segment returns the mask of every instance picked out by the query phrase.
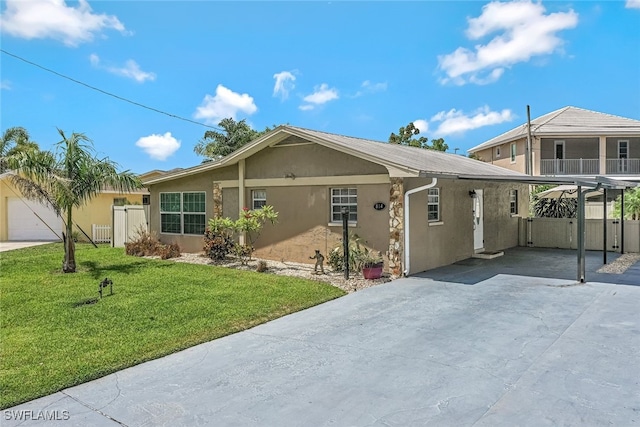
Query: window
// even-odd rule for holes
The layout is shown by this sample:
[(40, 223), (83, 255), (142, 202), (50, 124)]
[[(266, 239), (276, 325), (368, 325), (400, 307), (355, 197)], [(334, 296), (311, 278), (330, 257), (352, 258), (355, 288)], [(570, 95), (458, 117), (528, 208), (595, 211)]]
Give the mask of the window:
[(510, 198), (509, 202), (510, 208), (510, 212), (513, 216), (514, 215), (518, 214), (518, 191), (516, 190), (510, 190)]
[(628, 140), (619, 140), (618, 143), (618, 158), (621, 159), (627, 159), (628, 157)]
[(125, 197), (116, 197), (118, 198), (113, 198), (113, 205), (116, 206), (123, 206), (127, 204), (127, 198)]
[(351, 222), (357, 222), (357, 188), (331, 188), (331, 222), (338, 222), (342, 221), (341, 211), (343, 207), (349, 208), (349, 216), (348, 220)]
[(510, 147), (511, 152), (510, 153), (511, 163), (515, 163), (516, 159), (516, 152), (517, 154), (516, 147), (516, 143), (512, 143)]
[(496, 158), (499, 158), (501, 155), (501, 149), (498, 145), (495, 150), (495, 154)]
[(259, 209), (266, 205), (266, 190), (253, 190), (251, 191), (252, 199), (252, 209)]
[(200, 235), (204, 234), (206, 220), (205, 207), (205, 192), (185, 192), (183, 193), (160, 193), (161, 233), (186, 234)]
[(428, 221), (431, 222), (436, 221), (440, 221), (440, 207), (439, 188), (432, 188), (428, 190), (427, 210), (428, 216)]

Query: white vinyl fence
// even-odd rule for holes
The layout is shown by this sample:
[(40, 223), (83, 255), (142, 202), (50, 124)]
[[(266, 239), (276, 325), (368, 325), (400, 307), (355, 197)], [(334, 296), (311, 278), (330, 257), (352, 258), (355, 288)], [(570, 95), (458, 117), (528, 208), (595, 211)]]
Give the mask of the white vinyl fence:
[(147, 211), (143, 205), (127, 205), (123, 206), (113, 206), (113, 236), (112, 247), (124, 247), (125, 243), (136, 237), (137, 231), (141, 229), (148, 230)]
[[(557, 218), (521, 218), (519, 224), (519, 246), (525, 246), (545, 248), (556, 248), (577, 249), (577, 219)], [(603, 219), (586, 219), (585, 224), (585, 250), (603, 250)], [(640, 252), (640, 220), (624, 220), (624, 252)], [(607, 250), (617, 252), (621, 250), (621, 221), (617, 219), (608, 219), (607, 224)]]
[(104, 225), (92, 224), (92, 240), (96, 243), (111, 243), (111, 225)]

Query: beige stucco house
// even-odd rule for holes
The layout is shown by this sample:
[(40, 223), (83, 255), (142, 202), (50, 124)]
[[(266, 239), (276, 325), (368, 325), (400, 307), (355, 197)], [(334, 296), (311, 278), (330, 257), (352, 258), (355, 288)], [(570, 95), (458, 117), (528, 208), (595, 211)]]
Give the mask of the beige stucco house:
[[(568, 106), (531, 120), (531, 153), (532, 175), (547, 176), (613, 176), (622, 177), (626, 180), (640, 178), (640, 121), (584, 109)], [(470, 149), (469, 153), (475, 154), (482, 161), (523, 173), (526, 171), (528, 127), (525, 123)]]
[(143, 182), (150, 192), (150, 227), (164, 243), (177, 242), (186, 252), (200, 252), (203, 246), (203, 234), (209, 218), (217, 216), (237, 217), (240, 209), (272, 205), (279, 214), (277, 225), (266, 225), (257, 243), (257, 256), (277, 260), (307, 262), (316, 248), (325, 254), (337, 244), (342, 232), (340, 209), (349, 208), (349, 229), (366, 241), (368, 246), (382, 253), (390, 271), (395, 274), (411, 274), (469, 258), (477, 252), (494, 251), (516, 246), (518, 241), (518, 216), (528, 214), (528, 185), (508, 181), (524, 175), (458, 155), (344, 136), (290, 126), (280, 126), (220, 160), (157, 176)]

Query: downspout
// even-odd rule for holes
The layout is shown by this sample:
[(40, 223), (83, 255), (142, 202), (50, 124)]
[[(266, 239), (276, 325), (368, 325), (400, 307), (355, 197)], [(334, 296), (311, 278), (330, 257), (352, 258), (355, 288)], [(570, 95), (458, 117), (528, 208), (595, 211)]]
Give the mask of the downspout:
[(404, 214), (404, 275), (408, 276), (410, 269), (410, 243), (409, 234), (410, 230), (409, 219), (409, 196), (415, 193), (422, 191), (427, 190), (433, 187), (437, 184), (437, 178), (432, 178), (432, 183), (419, 187), (410, 190), (404, 194), (404, 207), (403, 205)]

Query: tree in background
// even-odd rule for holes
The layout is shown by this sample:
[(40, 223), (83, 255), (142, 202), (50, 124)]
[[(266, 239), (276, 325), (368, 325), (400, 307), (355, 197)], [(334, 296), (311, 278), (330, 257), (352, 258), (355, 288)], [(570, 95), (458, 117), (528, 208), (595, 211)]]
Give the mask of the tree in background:
[(107, 187), (122, 193), (141, 187), (141, 183), (136, 174), (128, 171), (118, 172), (116, 163), (107, 158), (99, 159), (94, 156), (94, 150), (90, 139), (82, 133), (73, 133), (68, 137), (58, 128), (62, 140), (56, 144), (55, 152), (32, 150), (24, 151), (8, 158), (8, 167), (16, 172), (11, 176), (12, 180), (26, 198), (49, 204), (63, 219), (66, 231), (63, 235), (65, 252), (62, 271), (68, 273), (76, 271), (75, 244), (72, 234), (73, 219), (72, 214), (73, 208), (83, 206)]
[[(640, 186), (635, 188), (624, 192), (624, 199), (625, 219), (636, 220), (640, 219)], [(621, 214), (621, 198), (622, 197), (618, 196), (614, 204), (614, 208), (612, 214), (614, 218), (620, 218)]]
[(532, 187), (531, 194), (531, 198), (532, 202), (531, 207), (532, 212), (535, 217), (560, 218), (577, 218), (577, 198), (569, 198), (565, 197), (555, 198), (542, 198), (538, 197), (539, 193), (550, 189), (554, 187), (554, 185), (537, 185)]
[(22, 152), (38, 150), (39, 148), (37, 143), (30, 140), (30, 137), (26, 129), (22, 127), (12, 127), (5, 130), (5, 131), (0, 138), (0, 173), (4, 173), (7, 169), (7, 163), (9, 158), (17, 155)]
[(389, 138), (388, 142), (392, 144), (396, 144), (434, 150), (443, 152), (447, 151), (449, 147), (445, 142), (443, 138), (433, 139), (430, 146), (428, 138), (422, 136), (417, 138), (414, 138), (420, 134), (420, 130), (416, 128), (413, 122), (411, 122), (405, 127), (400, 127), (398, 134), (392, 132)]
[(272, 130), (268, 126), (262, 131), (256, 131), (249, 126), (244, 119), (237, 122), (232, 118), (224, 118), (217, 124), (224, 132), (212, 131), (206, 131), (203, 138), (198, 142), (194, 148), (195, 153), (208, 159), (218, 159), (228, 155), (255, 139)]

